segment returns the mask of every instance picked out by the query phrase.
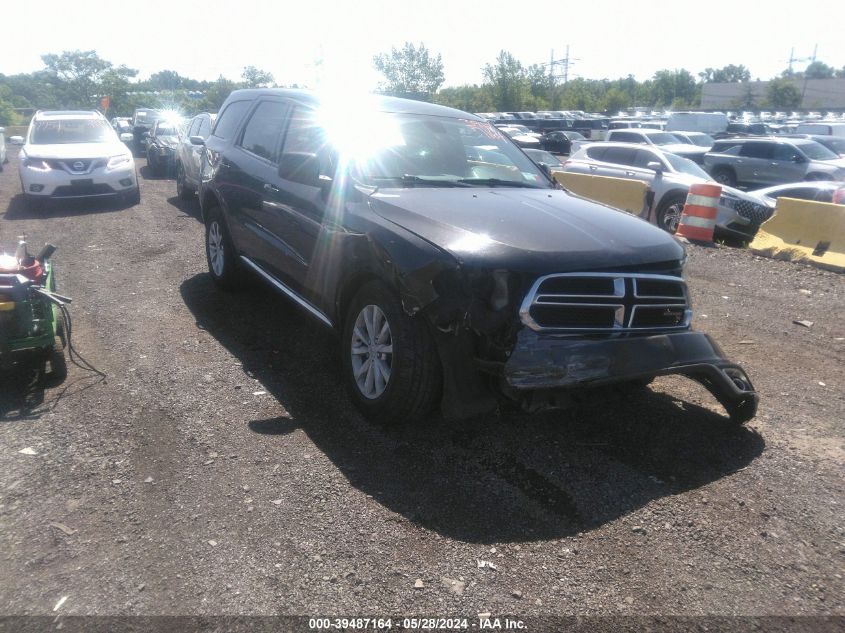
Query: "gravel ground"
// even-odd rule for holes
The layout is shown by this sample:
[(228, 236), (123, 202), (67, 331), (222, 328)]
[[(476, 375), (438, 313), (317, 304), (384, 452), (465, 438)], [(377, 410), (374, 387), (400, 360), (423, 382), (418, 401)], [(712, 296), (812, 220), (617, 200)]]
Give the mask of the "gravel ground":
[(843, 521), (843, 348), (843, 276), (728, 248), (690, 248), (689, 277), (698, 328), (713, 334), (728, 356), (745, 366), (761, 395), (760, 414), (744, 428), (731, 428), (709, 393), (683, 378), (661, 378), (641, 394), (604, 390), (570, 410), (531, 416), (512, 412), (454, 425), (435, 420), (421, 426), (385, 430), (368, 423), (353, 409), (342, 386), (336, 342), (283, 299), (259, 286), (234, 296), (215, 290), (206, 273), (198, 206), (177, 201), (173, 180), (151, 178), (142, 166), (142, 204), (130, 208), (90, 203), (57, 206), (33, 215), (23, 207), (13, 151), (0, 181), (0, 241), (8, 247), (23, 233), (34, 247), (53, 241), (60, 293), (73, 297), (74, 346), (108, 376), (105, 380), (73, 366), (64, 384), (44, 390), (26, 371), (0, 377), (0, 615), (414, 614), (601, 615), (843, 616), (845, 612)]

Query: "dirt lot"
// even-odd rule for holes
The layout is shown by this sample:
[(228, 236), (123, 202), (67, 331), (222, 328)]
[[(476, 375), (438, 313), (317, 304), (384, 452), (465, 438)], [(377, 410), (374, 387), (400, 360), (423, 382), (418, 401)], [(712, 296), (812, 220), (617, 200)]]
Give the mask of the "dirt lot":
[(695, 326), (712, 334), (729, 357), (744, 365), (761, 395), (760, 413), (747, 427), (731, 428), (709, 393), (682, 378), (661, 379), (639, 395), (606, 390), (572, 410), (532, 416), (510, 413), (460, 424), (431, 423), (386, 431), (365, 421), (351, 406), (342, 386), (335, 341), (282, 298), (262, 288), (231, 296), (214, 289), (206, 273), (198, 206), (177, 202), (173, 180), (142, 178), (142, 203), (132, 208), (85, 204), (62, 205), (34, 215), (24, 209), (13, 153), (0, 181), (0, 241), (8, 247), (23, 233), (34, 246), (55, 242), (59, 291), (73, 297), (74, 345), (108, 377), (104, 380), (73, 366), (64, 385), (44, 390), (21, 374), (0, 377), (0, 614), (313, 614), (362, 615), (511, 613), (524, 616), (635, 614), (806, 615), (845, 614), (843, 479), (845, 284), (843, 276), (730, 249), (690, 248), (689, 278), (696, 312)]

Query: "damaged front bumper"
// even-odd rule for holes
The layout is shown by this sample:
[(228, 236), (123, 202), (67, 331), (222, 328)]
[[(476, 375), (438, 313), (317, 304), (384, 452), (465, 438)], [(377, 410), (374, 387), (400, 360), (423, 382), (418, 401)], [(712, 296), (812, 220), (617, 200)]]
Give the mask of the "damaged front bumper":
[(504, 378), (509, 388), (524, 391), (585, 387), (650, 378), (661, 375), (680, 374), (697, 381), (713, 394), (734, 421), (742, 424), (755, 416), (759, 398), (743, 369), (724, 358), (719, 346), (706, 334), (692, 331), (668, 334), (589, 339), (557, 337), (542, 335), (524, 327), (518, 334), (517, 342), (504, 368)]

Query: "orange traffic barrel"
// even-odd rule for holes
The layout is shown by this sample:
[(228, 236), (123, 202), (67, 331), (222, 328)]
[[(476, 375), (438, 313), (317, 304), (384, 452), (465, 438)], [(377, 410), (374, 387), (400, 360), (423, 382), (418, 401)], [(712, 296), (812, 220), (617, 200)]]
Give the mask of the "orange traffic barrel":
[(713, 243), (718, 204), (721, 194), (721, 186), (716, 184), (691, 184), (676, 235), (697, 242)]

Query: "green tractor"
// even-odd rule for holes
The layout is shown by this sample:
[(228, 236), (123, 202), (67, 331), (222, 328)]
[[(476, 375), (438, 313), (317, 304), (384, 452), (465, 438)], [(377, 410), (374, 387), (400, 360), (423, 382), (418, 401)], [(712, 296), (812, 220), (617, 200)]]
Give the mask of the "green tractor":
[(67, 342), (65, 327), (66, 304), (72, 300), (55, 293), (55, 280), (52, 263), (48, 260), (56, 249), (51, 245), (46, 245), (36, 258), (29, 256), (22, 241), (16, 256), (0, 255), (0, 371), (10, 369), (25, 360), (41, 361), (49, 366), (49, 372), (45, 370), (44, 376), (51, 382), (60, 383), (67, 376), (67, 364), (64, 351)]

